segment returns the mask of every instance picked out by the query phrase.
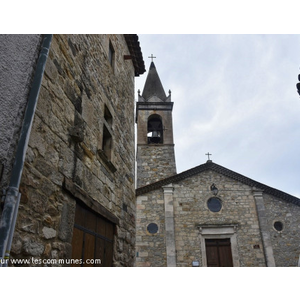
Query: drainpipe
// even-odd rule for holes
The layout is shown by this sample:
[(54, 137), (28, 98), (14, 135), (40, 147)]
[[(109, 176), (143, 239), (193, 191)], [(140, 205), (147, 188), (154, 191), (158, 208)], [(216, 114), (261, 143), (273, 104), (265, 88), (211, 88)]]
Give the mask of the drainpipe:
[(42, 45), (33, 80), (31, 89), (29, 95), (20, 136), (16, 153), (9, 186), (7, 189), (4, 201), (4, 207), (0, 224), (0, 266), (7, 266), (14, 230), (18, 212), (20, 197), (19, 189), (24, 163), (33, 121), (43, 76), (46, 63), (52, 38), (52, 34), (48, 35), (44, 35)]
[[(11, 224), (10, 233), (8, 237), (7, 245), (6, 246), (6, 250), (4, 258), (4, 261), (1, 262), (0, 267), (7, 267), (10, 255), (10, 251), (12, 243), (14, 230), (15, 230), (15, 226), (17, 218), (18, 210), (19, 205), (21, 197), (21, 193), (18, 193), (15, 207), (13, 217)], [(3, 266), (2, 264), (3, 262)]]

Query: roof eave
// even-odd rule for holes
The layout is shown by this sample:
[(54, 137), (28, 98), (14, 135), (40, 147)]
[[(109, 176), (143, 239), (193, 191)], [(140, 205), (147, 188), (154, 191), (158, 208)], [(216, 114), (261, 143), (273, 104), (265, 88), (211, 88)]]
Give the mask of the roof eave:
[(145, 72), (146, 72), (145, 66), (141, 49), (137, 34), (124, 34), (125, 39), (128, 47), (135, 71), (135, 76), (137, 77)]
[(253, 180), (245, 176), (230, 170), (217, 164), (213, 163), (210, 161), (196, 167), (183, 172), (164, 179), (136, 189), (136, 196), (138, 196), (160, 188), (165, 185), (173, 183), (178, 182), (187, 178), (198, 174), (205, 171), (210, 170), (214, 171), (230, 178), (238, 181), (251, 187), (261, 189), (267, 194), (277, 197), (286, 201), (294, 204), (300, 206), (300, 199), (296, 197), (274, 188)]

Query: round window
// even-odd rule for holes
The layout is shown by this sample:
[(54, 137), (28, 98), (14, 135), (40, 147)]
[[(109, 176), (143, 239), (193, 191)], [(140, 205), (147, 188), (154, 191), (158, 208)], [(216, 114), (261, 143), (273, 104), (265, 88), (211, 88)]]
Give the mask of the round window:
[(279, 221), (274, 222), (274, 225), (273, 225), (276, 230), (278, 231), (282, 231), (283, 229), (283, 223)]
[(147, 227), (147, 231), (152, 234), (154, 234), (158, 232), (158, 225), (155, 223), (150, 223)]
[(218, 212), (220, 211), (222, 207), (222, 203), (220, 199), (216, 197), (214, 197), (210, 198), (207, 202), (207, 205), (210, 211), (214, 212)]

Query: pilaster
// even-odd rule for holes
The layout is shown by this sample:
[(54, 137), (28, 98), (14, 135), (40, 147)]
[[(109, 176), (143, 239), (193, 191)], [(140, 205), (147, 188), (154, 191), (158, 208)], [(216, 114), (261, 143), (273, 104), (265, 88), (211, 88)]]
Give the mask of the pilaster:
[(176, 255), (175, 240), (174, 219), (173, 195), (173, 193), (174, 189), (171, 183), (168, 185), (163, 187), (164, 195), (165, 217), (166, 246), (167, 262), (167, 267), (176, 267)]
[(267, 220), (264, 203), (263, 196), (263, 191), (258, 189), (253, 189), (253, 195), (255, 200), (258, 217), (263, 245), (264, 245), (264, 251), (267, 267), (276, 267), (275, 262), (272, 245), (271, 242), (270, 232), (268, 230)]

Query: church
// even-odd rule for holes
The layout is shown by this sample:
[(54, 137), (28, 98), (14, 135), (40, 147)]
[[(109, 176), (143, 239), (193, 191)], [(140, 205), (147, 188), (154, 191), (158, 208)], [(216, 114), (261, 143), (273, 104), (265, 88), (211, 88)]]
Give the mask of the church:
[(172, 112), (174, 104), (171, 100), (171, 91), (166, 95), (155, 65), (152, 60), (142, 94), (138, 93), (138, 101), (136, 105), (137, 140), (137, 184), (136, 195), (137, 199), (136, 224), (136, 267), (142, 267), (295, 267), (299, 265), (300, 243), (299, 229), (300, 225), (300, 199), (284, 192), (256, 181), (213, 162), (208, 156), (207, 162), (180, 173), (176, 172), (174, 145)]
[[(146, 72), (140, 43), (137, 34), (63, 35), (37, 35), (0, 35), (0, 52), (3, 58), (0, 63), (0, 101), (1, 105), (0, 118), (0, 266), (53, 266), (96, 267), (171, 266), (175, 267), (234, 266), (298, 266), (300, 250), (300, 199), (235, 172), (215, 163), (208, 157), (208, 162), (177, 174), (174, 146), (173, 125), (173, 104), (170, 91), (166, 94), (155, 65), (151, 63), (143, 91), (138, 93), (138, 102), (134, 100), (135, 78)], [(135, 121), (137, 125), (137, 142), (135, 159)]]

